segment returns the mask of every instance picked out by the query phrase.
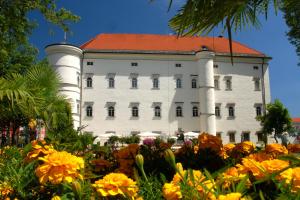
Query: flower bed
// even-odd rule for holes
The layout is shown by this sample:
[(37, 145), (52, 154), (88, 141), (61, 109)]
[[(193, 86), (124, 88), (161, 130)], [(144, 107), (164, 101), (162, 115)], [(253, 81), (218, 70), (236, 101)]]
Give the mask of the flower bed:
[(58, 144), (50, 144), (45, 141), (32, 141), (31, 144), (21, 149), (14, 147), (6, 147), (0, 150), (0, 199), (7, 199), (131, 199), (207, 199), (211, 200), (234, 199), (300, 199), (300, 145), (293, 145), (283, 146), (279, 144), (270, 144), (263, 148), (259, 148), (250, 142), (223, 145), (218, 137), (204, 133), (199, 136), (197, 141), (183, 143), (182, 147), (174, 152), (170, 149), (172, 145), (161, 140), (146, 140), (142, 145), (131, 144), (118, 150), (114, 148), (91, 145), (85, 150), (69, 150), (66, 145)]

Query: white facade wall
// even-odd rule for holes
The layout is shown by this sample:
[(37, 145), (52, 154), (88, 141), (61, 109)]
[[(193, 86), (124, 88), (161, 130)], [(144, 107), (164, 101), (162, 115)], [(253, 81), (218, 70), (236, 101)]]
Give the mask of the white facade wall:
[[(252, 141), (257, 142), (256, 132), (260, 130), (260, 126), (256, 119), (256, 110), (255, 105), (262, 104), (262, 91), (254, 91), (254, 78), (261, 78), (261, 66), (262, 60), (258, 58), (239, 58), (234, 60), (234, 66), (230, 63), (230, 58), (216, 55), (209, 61), (202, 62), (194, 55), (160, 55), (118, 54), (84, 53), (82, 73), (83, 82), (81, 112), (82, 110), (82, 125), (87, 125), (85, 130), (91, 132), (95, 135), (103, 134), (107, 132), (114, 132), (121, 135), (128, 135), (133, 132), (158, 131), (167, 136), (173, 135), (180, 129), (184, 131), (215, 131), (212, 129), (208, 129), (204, 123), (216, 123), (215, 130), (221, 135), (225, 144), (229, 141), (229, 132), (235, 132), (236, 142), (240, 142), (242, 133), (249, 132)], [(219, 78), (219, 90), (214, 89), (207, 91), (201, 91), (201, 88), (191, 88), (191, 81), (193, 77), (198, 76), (198, 87), (204, 80), (208, 86), (212, 84), (211, 77), (206, 80), (202, 73), (206, 63), (219, 66), (213, 69), (213, 76)], [(212, 115), (211, 119), (202, 119), (202, 114), (198, 117), (192, 117), (192, 108), (195, 104), (201, 108), (200, 112), (212, 112), (213, 101), (221, 107), (221, 117), (216, 117)], [(270, 103), (270, 94), (268, 65), (264, 64), (265, 72), (266, 103)], [(154, 103), (161, 103), (161, 118), (154, 117)], [(152, 77), (153, 73), (159, 76), (159, 89), (153, 89)], [(139, 109), (139, 118), (131, 117), (131, 108), (135, 104)], [(108, 117), (107, 108), (110, 104), (115, 106), (115, 117)], [(138, 89), (131, 89), (131, 78), (134, 74), (138, 80)], [(235, 109), (235, 118), (228, 118), (228, 105), (233, 105)], [(232, 79), (232, 90), (225, 91), (225, 81), (228, 77)], [(175, 108), (180, 104), (183, 108), (183, 117), (176, 117)], [(115, 77), (115, 88), (108, 88), (108, 79), (111, 75)], [(89, 105), (93, 107), (93, 117), (86, 117), (86, 107)], [(87, 88), (86, 84), (87, 77), (93, 77), (93, 88)], [(176, 77), (182, 77), (182, 88), (176, 88)], [(131, 62), (136, 62), (139, 66), (131, 66)], [(175, 67), (175, 63), (180, 63), (183, 67)], [(203, 94), (210, 94), (209, 98), (203, 98)], [(93, 62), (93, 65), (87, 65), (87, 62)], [(259, 66), (257, 71), (253, 66)]]

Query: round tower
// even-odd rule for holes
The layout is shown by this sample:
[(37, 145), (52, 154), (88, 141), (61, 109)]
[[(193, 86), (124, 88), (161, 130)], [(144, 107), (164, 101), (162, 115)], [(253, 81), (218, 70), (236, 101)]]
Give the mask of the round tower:
[(203, 50), (205, 51), (198, 52), (196, 55), (198, 59), (197, 63), (198, 67), (199, 79), (199, 92), (200, 98), (199, 96), (200, 104), (200, 130), (211, 134), (216, 135), (216, 131), (215, 108), (215, 102), (214, 79), (214, 74), (213, 63), (214, 53), (207, 50)]
[(70, 103), (72, 109), (72, 113), (74, 128), (80, 127), (81, 97), (81, 64), (82, 50), (75, 46), (67, 44), (52, 44), (45, 47), (45, 49), (49, 63), (53, 67), (60, 77), (61, 81), (59, 92), (67, 98)]

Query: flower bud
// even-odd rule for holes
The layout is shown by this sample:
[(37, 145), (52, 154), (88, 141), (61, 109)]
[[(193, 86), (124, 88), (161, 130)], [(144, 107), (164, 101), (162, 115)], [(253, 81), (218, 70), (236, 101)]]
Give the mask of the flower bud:
[(175, 169), (176, 169), (176, 165), (174, 153), (169, 149), (168, 149), (164, 152), (164, 156), (167, 162)]
[(136, 163), (140, 170), (142, 167), (143, 169), (144, 161), (143, 155), (139, 154), (137, 154), (136, 156), (136, 160), (135, 158)]
[(73, 181), (72, 184), (72, 189), (74, 193), (78, 196), (80, 196), (81, 192), (81, 184), (77, 181)]

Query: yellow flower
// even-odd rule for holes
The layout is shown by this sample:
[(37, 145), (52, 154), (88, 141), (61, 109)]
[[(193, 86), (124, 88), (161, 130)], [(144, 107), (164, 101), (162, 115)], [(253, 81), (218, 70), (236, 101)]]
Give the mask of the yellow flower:
[(281, 181), (284, 181), (285, 184), (291, 184), (292, 188), (291, 191), (295, 193), (300, 191), (300, 167), (296, 167), (294, 168), (290, 168), (286, 170), (279, 174), (276, 178)]
[(13, 188), (6, 182), (2, 182), (4, 183), (0, 183), (0, 197), (5, 197), (13, 193)]
[(197, 154), (199, 149), (199, 147), (200, 146), (196, 145), (192, 148), (194, 149), (194, 153)]
[(61, 198), (60, 197), (56, 195), (57, 196), (52, 197), (51, 200), (61, 200)]
[(61, 152), (55, 152), (38, 159), (44, 161), (43, 165), (38, 166), (35, 172), (38, 177), (41, 184), (44, 184), (49, 181), (53, 184), (58, 184), (62, 182), (71, 182), (75, 179), (78, 178), (83, 179), (82, 175), (78, 171), (84, 168), (84, 161), (82, 158), (74, 156), (67, 152), (63, 151)]
[(166, 200), (175, 200), (180, 199), (182, 198), (181, 189), (180, 191), (180, 186), (171, 182), (172, 183), (165, 183), (163, 187), (163, 195)]
[(135, 182), (124, 174), (120, 173), (110, 173), (101, 179), (97, 181), (92, 185), (96, 190), (98, 194), (105, 197), (108, 196), (112, 196), (121, 195), (133, 198), (137, 196), (138, 188)]
[(235, 144), (230, 143), (225, 145), (224, 145), (222, 149), (221, 150), (220, 155), (223, 159), (227, 159), (231, 153), (235, 146)]
[(30, 162), (39, 158), (40, 157), (50, 154), (54, 152), (55, 152), (55, 150), (52, 145), (47, 145), (45, 141), (44, 140), (40, 141), (36, 140), (31, 141), (32, 149), (27, 155), (25, 159), (27, 161), (25, 162)]
[(208, 148), (216, 152), (219, 152), (221, 150), (222, 146), (222, 141), (219, 137), (212, 135), (211, 135), (207, 133), (202, 133), (198, 138), (198, 145), (199, 149), (206, 149)]
[(222, 185), (224, 188), (228, 188), (232, 183), (235, 183), (239, 181), (247, 175), (246, 173), (241, 173), (241, 171), (237, 170), (239, 169), (235, 167), (232, 167), (228, 168), (223, 174), (222, 172), (220, 179), (223, 181)]
[(273, 157), (277, 157), (278, 155), (287, 154), (288, 154), (288, 151), (285, 146), (284, 146), (280, 144), (275, 143), (273, 144), (268, 144), (265, 149), (265, 152), (272, 155)]
[(266, 160), (262, 162), (261, 161), (261, 165), (266, 172), (270, 174), (276, 172), (277, 172), (289, 166), (289, 162), (277, 159), (273, 159), (275, 160)]
[(264, 152), (260, 152), (258, 153), (250, 154), (247, 158), (254, 160), (258, 162), (263, 162), (261, 161), (269, 160), (273, 159), (271, 155)]
[(224, 195), (220, 195), (218, 198), (218, 200), (241, 200), (242, 198), (242, 194), (240, 193), (231, 193)]

